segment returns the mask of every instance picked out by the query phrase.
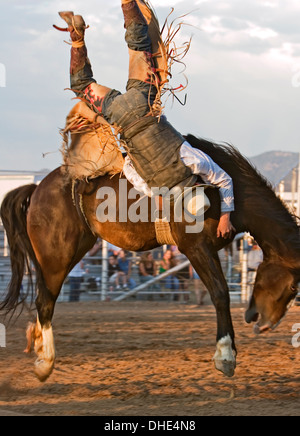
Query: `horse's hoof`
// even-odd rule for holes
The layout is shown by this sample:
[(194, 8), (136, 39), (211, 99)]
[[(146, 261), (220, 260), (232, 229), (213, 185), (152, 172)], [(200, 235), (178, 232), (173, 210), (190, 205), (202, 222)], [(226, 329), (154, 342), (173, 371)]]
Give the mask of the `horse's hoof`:
[(235, 372), (236, 365), (235, 362), (224, 360), (215, 360), (215, 366), (217, 370), (221, 372), (226, 376), (230, 378), (234, 376)]
[(44, 382), (48, 379), (52, 372), (54, 367), (54, 361), (52, 362), (46, 361), (41, 359), (37, 359), (35, 362), (35, 366), (34, 371), (35, 375), (36, 375), (40, 382)]
[(215, 354), (213, 359), (215, 362), (215, 366), (217, 370), (222, 372), (225, 376), (229, 377), (233, 377), (235, 372), (236, 364), (236, 351), (232, 347), (232, 340), (229, 334), (228, 335), (219, 340), (217, 344), (217, 350)]

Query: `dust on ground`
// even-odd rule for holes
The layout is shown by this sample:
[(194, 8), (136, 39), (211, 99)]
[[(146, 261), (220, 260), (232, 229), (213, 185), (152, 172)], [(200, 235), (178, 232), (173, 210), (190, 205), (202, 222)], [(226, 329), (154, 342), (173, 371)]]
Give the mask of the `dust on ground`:
[(7, 331), (7, 348), (0, 348), (0, 415), (22, 414), (31, 415), (172, 416), (242, 415), (300, 415), (300, 348), (292, 347), (292, 326), (300, 321), (300, 308), (293, 307), (276, 331), (258, 337), (253, 334), (251, 326), (245, 324), (243, 319), (245, 308), (236, 305), (232, 309), (238, 352), (238, 364), (235, 377), (230, 380), (215, 370), (212, 360), (215, 350), (216, 320), (215, 311), (212, 306), (199, 307), (191, 305), (157, 302), (113, 303), (89, 302), (85, 303), (61, 303), (57, 305), (53, 324), (57, 355), (55, 370), (47, 382), (42, 385), (35, 377), (33, 371), (34, 355), (28, 357), (22, 352), (26, 345), (25, 330), (30, 317), (26, 312)]

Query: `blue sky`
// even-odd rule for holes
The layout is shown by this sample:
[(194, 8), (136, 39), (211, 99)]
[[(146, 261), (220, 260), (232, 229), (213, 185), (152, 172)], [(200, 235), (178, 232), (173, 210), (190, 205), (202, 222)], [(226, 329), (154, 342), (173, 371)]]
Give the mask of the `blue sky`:
[[(171, 6), (175, 6), (174, 17), (191, 11), (185, 21), (193, 26), (185, 26), (178, 42), (187, 40), (193, 34), (192, 47), (186, 59), (186, 74), (189, 82), (186, 107), (167, 102), (166, 114), (174, 126), (183, 134), (190, 133), (217, 141), (231, 142), (249, 157), (271, 150), (300, 151), (299, 107), (300, 102), (300, 0), (152, 0), (161, 23), (170, 11)], [(1, 39), (0, 50), (0, 104), (1, 122), (0, 145), (0, 169), (37, 170), (44, 168), (53, 169), (61, 163), (59, 127), (63, 127), (67, 113), (74, 104), (71, 91), (64, 91), (69, 85), (69, 47), (63, 42), (68, 36), (54, 30), (52, 24), (64, 25), (56, 13), (61, 10), (72, 10), (83, 15), (90, 26), (86, 38), (95, 77), (99, 83), (124, 91), (126, 85), (128, 64), (127, 49), (124, 39), (124, 30), (119, 0), (74, 0), (70, 1), (50, 0), (0, 0), (1, 9), (0, 26)], [(181, 84), (184, 78), (175, 74), (173, 85)]]

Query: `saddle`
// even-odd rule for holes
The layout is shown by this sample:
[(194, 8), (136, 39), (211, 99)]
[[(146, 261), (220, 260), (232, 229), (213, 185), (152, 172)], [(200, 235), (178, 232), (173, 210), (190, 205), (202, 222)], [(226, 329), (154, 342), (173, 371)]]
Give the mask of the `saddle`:
[(91, 179), (108, 174), (114, 175), (122, 171), (124, 164), (124, 160), (117, 135), (110, 124), (102, 117), (93, 112), (84, 102), (79, 102), (73, 108), (67, 117), (65, 128), (60, 131), (63, 138), (63, 144), (61, 150), (63, 157), (65, 172), (74, 180)]

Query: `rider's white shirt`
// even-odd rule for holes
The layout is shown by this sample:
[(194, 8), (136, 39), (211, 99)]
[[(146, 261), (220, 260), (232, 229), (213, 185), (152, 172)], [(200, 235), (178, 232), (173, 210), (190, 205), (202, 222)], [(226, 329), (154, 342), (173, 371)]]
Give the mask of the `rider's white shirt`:
[[(221, 200), (221, 212), (230, 212), (234, 211), (234, 198), (233, 185), (231, 177), (205, 153), (192, 147), (186, 140), (182, 145), (180, 151), (180, 155), (181, 159), (186, 166), (189, 167), (194, 175), (199, 175), (205, 183), (208, 183), (217, 186), (219, 189)], [(125, 159), (125, 163), (123, 169), (124, 174), (128, 181), (134, 186), (137, 191), (142, 192), (151, 198), (151, 190), (143, 179), (139, 175), (136, 171), (128, 155)]]

